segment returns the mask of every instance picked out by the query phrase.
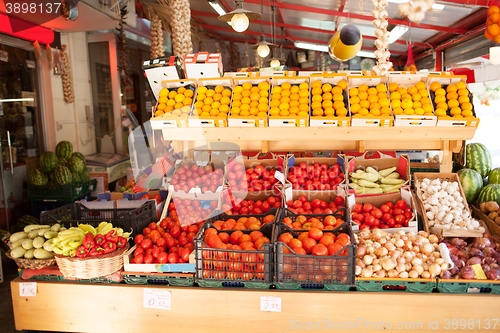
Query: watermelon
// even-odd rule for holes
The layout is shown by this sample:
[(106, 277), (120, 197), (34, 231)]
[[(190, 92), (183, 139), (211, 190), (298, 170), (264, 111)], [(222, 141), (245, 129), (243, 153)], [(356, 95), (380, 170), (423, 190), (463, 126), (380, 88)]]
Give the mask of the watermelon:
[(59, 162), (57, 157), (55, 153), (48, 151), (43, 153), (40, 157), (40, 162), (39, 160), (40, 167), (44, 172), (49, 173), (55, 169)]
[(19, 218), (17, 222), (17, 229), (22, 231), (27, 225), (36, 224), (40, 224), (40, 220), (35, 217), (30, 215), (24, 215)]
[(489, 184), (484, 187), (481, 190), (479, 194), (478, 199), (479, 203), (481, 203), (491, 201), (496, 201), (500, 206), (500, 184)]
[(72, 176), (70, 169), (64, 166), (58, 165), (54, 171), (55, 178), (56, 182), (60, 185), (64, 185), (71, 184), (73, 179)]
[(484, 145), (480, 143), (471, 143), (466, 146), (466, 163), (465, 167), (478, 171), (482, 178), (487, 177), (492, 167), (492, 158), (490, 153)]
[(492, 170), (491, 170), (488, 176), (488, 184), (500, 184), (500, 168), (496, 168)]
[(72, 182), (74, 183), (79, 182), (83, 181), (82, 180), (79, 174), (75, 173), (72, 173)]
[(54, 180), (51, 180), (46, 184), (50, 186), (55, 186), (59, 184)]
[(49, 179), (46, 173), (41, 170), (40, 168), (36, 168), (29, 173), (28, 178), (29, 183), (32, 185), (43, 186), (48, 184)]
[(89, 182), (91, 180), (87, 172), (83, 171), (85, 172), (80, 173), (81, 180), (87, 182)]
[(67, 159), (69, 159), (71, 156), (73, 152), (73, 148), (72, 144), (68, 141), (60, 141), (57, 145), (55, 150), (57, 157), (61, 157)]
[(480, 174), (476, 171), (472, 169), (462, 169), (457, 172), (460, 179), (461, 184), (466, 198), (468, 203), (474, 202), (477, 198), (483, 186), (483, 179)]
[(79, 174), (80, 173), (84, 171), (84, 165), (83, 161), (80, 158), (73, 156), (68, 160), (68, 167), (71, 171), (71, 172)]
[(67, 159), (59, 157), (58, 160), (58, 165), (68, 166), (67, 165), (68, 162)]
[(77, 157), (83, 161), (84, 165), (84, 171), (85, 169), (87, 164), (86, 159), (82, 153), (78, 152), (74, 152), (72, 155), (72, 156)]

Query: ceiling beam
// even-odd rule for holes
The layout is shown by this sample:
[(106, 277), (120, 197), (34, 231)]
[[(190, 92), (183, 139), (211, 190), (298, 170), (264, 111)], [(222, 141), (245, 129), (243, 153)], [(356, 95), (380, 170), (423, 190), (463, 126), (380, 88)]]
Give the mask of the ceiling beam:
[[(286, 24), (286, 18), (284, 12), (282, 8), (277, 8), (278, 15), (279, 19), (280, 20), (282, 24)], [(290, 36), (289, 30), (285, 29), (284, 33), (286, 36)], [(279, 0), (275, 0), (277, 4), (278, 2), (279, 4)], [(277, 24), (275, 25), (278, 26)], [(278, 22), (274, 22), (276, 23)]]
[[(347, 0), (342, 0), (342, 1), (339, 7), (339, 12), (344, 12), (345, 5)], [(342, 17), (338, 16), (337, 16), (335, 28), (335, 32), (336, 31), (339, 29), (340, 19)]]
[[(319, 8), (313, 7), (294, 4), (280, 3), (275, 4), (279, 8), (281, 8), (298, 11), (309, 12), (319, 14), (324, 14), (334, 16), (348, 17), (352, 19), (357, 19), (371, 21), (375, 19), (371, 16), (357, 14), (341, 12), (333, 10)], [(417, 28), (422, 29), (439, 31), (448, 32), (456, 34), (465, 34), (468, 30), (463, 29), (450, 28), (446, 27), (427, 24), (417, 24), (413, 23), (412, 28)], [(410, 26), (409, 21), (405, 20), (392, 19), (388, 18), (388, 23), (398, 25)], [(260, 0), (245, 0), (246, 3), (256, 4), (260, 5)], [(272, 6), (273, 4), (271, 1), (266, 0), (262, 3), (267, 6)]]

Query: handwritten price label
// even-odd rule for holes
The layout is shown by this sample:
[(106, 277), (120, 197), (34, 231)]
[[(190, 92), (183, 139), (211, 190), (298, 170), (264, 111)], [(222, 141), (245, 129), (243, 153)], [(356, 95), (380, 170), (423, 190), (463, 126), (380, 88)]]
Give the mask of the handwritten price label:
[(285, 183), (285, 178), (283, 174), (281, 172), (277, 171), (276, 171), (274, 175), (274, 177), (280, 181), (284, 186)]
[(20, 296), (23, 297), (35, 297), (37, 292), (37, 283), (35, 282), (23, 282), (25, 283), (20, 283), (19, 288)]
[(157, 289), (144, 289), (144, 297), (143, 308), (150, 308), (166, 310), (171, 310), (171, 292), (167, 290)]
[(277, 312), (281, 312), (281, 298), (279, 297), (261, 297), (261, 305), (260, 310), (262, 311)]

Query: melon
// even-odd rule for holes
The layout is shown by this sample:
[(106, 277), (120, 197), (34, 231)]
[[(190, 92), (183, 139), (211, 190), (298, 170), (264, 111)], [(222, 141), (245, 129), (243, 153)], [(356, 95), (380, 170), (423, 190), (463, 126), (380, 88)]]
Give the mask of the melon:
[(487, 148), (483, 144), (479, 143), (473, 143), (466, 145), (466, 163), (465, 167), (476, 170), (481, 176), (483, 178), (487, 177), (492, 167), (492, 158), (490, 153)]
[(59, 164), (54, 171), (55, 181), (60, 185), (64, 185), (71, 184), (73, 180), (72, 174), (69, 168), (60, 165)]
[(471, 169), (462, 169), (457, 172), (460, 179), (461, 184), (466, 198), (469, 204), (476, 200), (483, 186), (483, 179), (479, 173), (475, 170)]
[(49, 179), (46, 173), (41, 170), (40, 168), (36, 168), (30, 172), (28, 176), (28, 180), (31, 185), (44, 186), (49, 182)]
[(71, 143), (68, 141), (60, 141), (57, 145), (55, 151), (57, 157), (61, 157), (67, 159), (69, 159), (72, 155), (73, 151), (73, 147)]
[(478, 199), (479, 203), (481, 203), (491, 201), (496, 201), (500, 206), (500, 184), (489, 184), (484, 187), (481, 190), (479, 194)]
[(55, 153), (50, 151), (48, 151), (43, 153), (40, 157), (39, 162), (41, 170), (47, 173), (49, 173), (55, 169), (59, 162), (57, 157)]
[(79, 158), (75, 156), (73, 156), (68, 160), (67, 167), (72, 171), (70, 172), (79, 174), (84, 171), (84, 165), (83, 161)]
[(82, 153), (78, 152), (74, 152), (72, 155), (72, 156), (77, 157), (83, 161), (84, 165), (84, 169), (85, 169), (87, 164), (86, 159)]
[(36, 224), (40, 224), (40, 220), (35, 217), (30, 215), (24, 215), (19, 218), (17, 222), (17, 229), (20, 230), (24, 230), (24, 227), (28, 226), (26, 225)]
[(488, 184), (500, 184), (500, 168), (496, 168), (492, 170), (491, 170), (488, 176)]

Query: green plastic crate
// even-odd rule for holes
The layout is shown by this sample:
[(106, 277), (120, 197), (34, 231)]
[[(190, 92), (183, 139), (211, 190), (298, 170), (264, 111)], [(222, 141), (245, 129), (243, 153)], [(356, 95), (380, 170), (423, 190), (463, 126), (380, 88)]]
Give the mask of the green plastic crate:
[(439, 279), (437, 282), (437, 288), (439, 292), (444, 293), (483, 293), (500, 294), (500, 281), (494, 281), (494, 282), (487, 280), (483, 282), (479, 280), (447, 280)]
[(316, 283), (310, 282), (312, 283), (274, 283), (276, 289), (293, 290), (318, 290), (339, 291), (350, 291), (350, 286), (339, 284), (324, 284)]
[(244, 281), (225, 281), (203, 280), (198, 280), (198, 286), (208, 288), (235, 288), (258, 289), (270, 289), (271, 285), (267, 283), (258, 282)]
[(436, 281), (433, 279), (405, 279), (397, 278), (393, 279), (385, 278), (387, 279), (369, 278), (356, 278), (356, 287), (357, 291), (361, 291), (378, 292), (382, 291), (391, 292), (406, 292), (425, 293), (429, 293), (433, 291), (436, 287)]
[(39, 201), (62, 202), (72, 202), (79, 198), (86, 195), (90, 192), (89, 188), (96, 188), (97, 181), (95, 179), (88, 182), (79, 182), (67, 185), (58, 185), (44, 186), (28, 185), (28, 201)]
[[(43, 274), (45, 275), (36, 275), (24, 280), (31, 281), (40, 281), (59, 282), (82, 283), (110, 283), (115, 284), (119, 283), (119, 282), (108, 279), (104, 277), (95, 278), (91, 279), (77, 279), (73, 280), (65, 279), (63, 275), (49, 275)], [(23, 273), (24, 269), (20, 269), (19, 272), (19, 276), (22, 278)]]
[(162, 275), (158, 274), (153, 275), (147, 274), (136, 274), (122, 273), (123, 280), (126, 284), (145, 285), (159, 285), (182, 286), (186, 287), (189, 286), (193, 286), (194, 282), (194, 273), (190, 276), (171, 275), (169, 274)]

